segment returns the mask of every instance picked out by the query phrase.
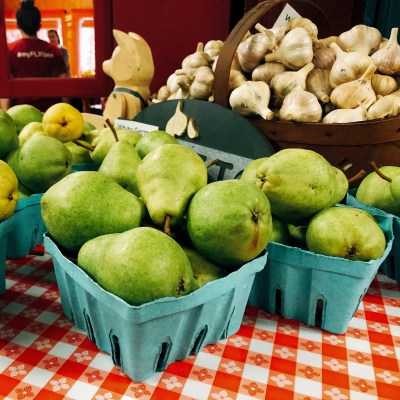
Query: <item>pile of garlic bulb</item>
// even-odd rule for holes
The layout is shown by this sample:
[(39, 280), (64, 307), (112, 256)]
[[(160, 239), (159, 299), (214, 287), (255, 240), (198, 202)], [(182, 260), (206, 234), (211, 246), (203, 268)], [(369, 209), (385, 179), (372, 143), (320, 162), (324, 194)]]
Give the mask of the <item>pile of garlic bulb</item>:
[[(232, 109), (241, 115), (269, 120), (334, 123), (346, 123), (400, 116), (400, 46), (397, 39), (398, 27), (392, 28), (389, 39), (384, 39), (378, 29), (360, 24), (337, 36), (318, 38), (318, 27), (307, 18), (296, 17), (289, 20), (283, 25), (276, 28), (267, 29), (258, 22), (255, 26), (255, 33), (248, 32), (239, 45), (233, 58), (229, 79), (229, 103)], [(182, 67), (169, 77), (168, 81), (153, 98), (153, 103), (169, 99), (192, 98), (213, 101), (213, 75), (220, 51), (223, 45), (223, 41), (210, 41), (202, 48), (199, 43), (197, 51), (182, 62)]]

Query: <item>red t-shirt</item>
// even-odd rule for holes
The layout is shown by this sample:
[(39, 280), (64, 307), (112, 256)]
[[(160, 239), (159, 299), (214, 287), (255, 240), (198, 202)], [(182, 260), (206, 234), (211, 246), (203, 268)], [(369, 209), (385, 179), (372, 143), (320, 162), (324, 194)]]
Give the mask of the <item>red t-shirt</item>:
[[(11, 75), (15, 78), (30, 78), (57, 77), (61, 74), (68, 72), (60, 49), (56, 46), (46, 41), (36, 38), (23, 38), (8, 45), (10, 68)], [(30, 104), (44, 111), (51, 105), (60, 101), (60, 98), (13, 98), (11, 104)]]

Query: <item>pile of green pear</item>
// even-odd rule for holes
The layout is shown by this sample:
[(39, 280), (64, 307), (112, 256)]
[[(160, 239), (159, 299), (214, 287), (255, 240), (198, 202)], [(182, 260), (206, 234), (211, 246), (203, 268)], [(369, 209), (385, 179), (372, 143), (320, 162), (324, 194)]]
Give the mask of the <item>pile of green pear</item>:
[(378, 223), (370, 213), (353, 207), (343, 207), (338, 204), (347, 196), (349, 183), (343, 171), (333, 166), (321, 155), (311, 150), (295, 148), (290, 148), (279, 151), (271, 156), (254, 160), (245, 169), (240, 178), (257, 186), (264, 192), (270, 202), (273, 224), (272, 236), (270, 241), (307, 250), (324, 255), (344, 258), (350, 260), (368, 261), (382, 257), (386, 247), (386, 241), (384, 233)]
[(66, 257), (76, 260), (76, 264), (104, 289), (135, 306), (166, 297), (177, 297), (189, 294), (210, 282), (224, 277), (260, 255), (265, 250), (272, 233), (272, 218), (269, 200), (260, 188), (251, 183), (236, 179), (208, 182), (207, 163), (194, 150), (178, 142), (176, 138), (161, 130), (149, 132), (143, 136), (137, 132), (114, 129), (106, 128), (91, 141), (93, 148), (89, 150), (90, 155), (99, 168), (95, 170), (78, 171), (64, 177), (44, 192), (41, 201), (41, 214), (49, 235)]

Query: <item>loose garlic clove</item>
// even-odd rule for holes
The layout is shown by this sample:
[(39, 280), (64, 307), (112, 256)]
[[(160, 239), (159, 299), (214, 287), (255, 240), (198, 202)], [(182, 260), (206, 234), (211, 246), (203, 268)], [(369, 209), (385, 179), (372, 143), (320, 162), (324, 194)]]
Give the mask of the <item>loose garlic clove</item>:
[(398, 30), (398, 26), (391, 29), (391, 34), (389, 39), (386, 43), (384, 47), (372, 54), (371, 58), (374, 63), (378, 68), (378, 72), (384, 74), (393, 76), (400, 74), (400, 46), (397, 40)]
[(372, 101), (371, 104), (376, 101), (376, 96), (371, 83), (372, 77), (377, 68), (375, 65), (370, 65), (362, 76), (359, 78), (350, 82), (343, 83), (335, 88), (332, 92), (330, 98), (332, 103), (340, 108), (347, 109), (356, 108), (361, 103)]
[(330, 47), (334, 52), (336, 56), (336, 59), (330, 71), (329, 82), (332, 87), (335, 88), (343, 83), (352, 81), (362, 76), (369, 66), (374, 65), (371, 57), (355, 52), (350, 52), (348, 53), (344, 51), (335, 43), (331, 43)]
[(266, 55), (265, 62), (276, 61), (283, 63), (289, 70), (297, 70), (301, 68), (312, 61), (313, 55), (313, 50), (312, 39), (306, 30), (300, 27), (296, 27), (288, 32), (283, 38), (278, 48), (273, 52)]
[(380, 31), (376, 28), (361, 24), (354, 26), (349, 30), (340, 34), (338, 37), (338, 44), (344, 51), (349, 52), (357, 52), (364, 55), (369, 55), (378, 49), (382, 38)]
[(375, 73), (372, 77), (371, 83), (374, 91), (377, 95), (385, 96), (390, 94), (395, 91), (398, 90), (398, 84), (395, 78), (392, 77), (388, 75), (384, 75)]
[(309, 63), (297, 71), (285, 71), (276, 75), (271, 79), (270, 84), (270, 88), (273, 94), (273, 100), (274, 106), (279, 107), (282, 103), (284, 99), (289, 93), (297, 91), (302, 91), (306, 90), (306, 79), (309, 72), (313, 70), (315, 66), (311, 63)]
[(312, 93), (323, 103), (328, 103), (330, 100), (330, 95), (333, 90), (329, 83), (329, 76), (330, 72), (327, 70), (315, 68), (308, 73), (306, 80), (306, 90)]
[(320, 122), (322, 115), (322, 108), (316, 96), (310, 92), (304, 91), (297, 92), (292, 92), (287, 95), (283, 101), (282, 106), (279, 111), (278, 116), (279, 120), (286, 121), (309, 122)]
[(327, 124), (342, 123), (347, 123), (365, 121), (367, 120), (367, 110), (371, 103), (362, 103), (357, 107), (353, 109), (337, 109), (330, 112), (324, 117), (322, 122)]
[(251, 79), (254, 81), (263, 81), (269, 84), (272, 78), (276, 75), (282, 72), (286, 71), (286, 67), (282, 64), (277, 62), (267, 62), (263, 64), (261, 64), (254, 69), (252, 73)]
[(313, 57), (312, 62), (315, 66), (317, 68), (325, 70), (331, 70), (332, 67), (336, 59), (336, 56), (334, 52), (331, 48), (327, 47), (323, 47), (318, 49), (314, 50), (314, 54)]
[(269, 109), (270, 91), (269, 85), (266, 83), (261, 81), (257, 82), (252, 81), (248, 81), (232, 91), (229, 97), (229, 102), (232, 110), (244, 116), (259, 115), (266, 120), (272, 120), (275, 115), (272, 110)]
[(399, 116), (400, 112), (400, 97), (395, 95), (390, 94), (382, 97), (377, 100), (368, 110), (367, 116), (368, 120), (378, 119), (382, 119), (386, 117), (395, 117)]

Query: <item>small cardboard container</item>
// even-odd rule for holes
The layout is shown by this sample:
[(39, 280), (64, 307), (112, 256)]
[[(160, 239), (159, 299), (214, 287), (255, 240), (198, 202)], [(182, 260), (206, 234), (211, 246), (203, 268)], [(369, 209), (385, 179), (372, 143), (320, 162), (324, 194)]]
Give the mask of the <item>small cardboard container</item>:
[(192, 354), (196, 354), (205, 345), (215, 343), (237, 332), (241, 323), (255, 274), (265, 267), (267, 258), (266, 252), (225, 277), (208, 283), (199, 289), (183, 297), (161, 299), (138, 306), (132, 306), (116, 296), (104, 290), (81, 269), (75, 264), (64, 256), (49, 236), (45, 234), (44, 239), (45, 249), (52, 256), (64, 314), (81, 329), (85, 331), (89, 337), (101, 350), (111, 354), (113, 362), (117, 366), (134, 381), (142, 381), (151, 377), (155, 372), (165, 370), (168, 365), (175, 361), (184, 359)]
[(400, 283), (400, 217), (388, 213), (375, 207), (367, 205), (356, 199), (356, 189), (351, 189), (348, 193), (346, 197), (346, 205), (357, 207), (378, 215), (388, 216), (393, 218), (393, 237), (394, 235), (392, 250), (388, 256), (381, 265), (379, 269), (383, 274), (399, 283)]
[(7, 251), (7, 240), (8, 236), (14, 229), (15, 219), (14, 215), (9, 218), (5, 220), (0, 223), (0, 294), (4, 292), (5, 288), (6, 269)]
[(387, 244), (384, 254), (381, 258), (367, 262), (359, 261), (351, 261), (346, 259), (321, 255), (298, 248), (271, 242), (267, 245), (268, 256), (266, 268), (256, 274), (248, 304), (262, 309), (273, 314), (279, 314), (284, 318), (298, 320), (309, 326), (317, 326), (326, 331), (341, 334), (345, 332), (364, 295), (382, 263), (386, 259), (392, 248), (393, 237), (392, 224), (392, 218), (372, 213), (385, 233)]
[(7, 238), (7, 258), (16, 259), (27, 256), (35, 246), (43, 244), (43, 235), (46, 231), (46, 228), (42, 219), (40, 201), (43, 194), (34, 194), (26, 198), (19, 199), (13, 216), (14, 222), (14, 226), (11, 232), (8, 233)]

